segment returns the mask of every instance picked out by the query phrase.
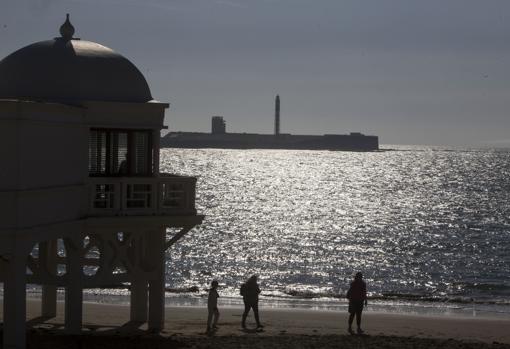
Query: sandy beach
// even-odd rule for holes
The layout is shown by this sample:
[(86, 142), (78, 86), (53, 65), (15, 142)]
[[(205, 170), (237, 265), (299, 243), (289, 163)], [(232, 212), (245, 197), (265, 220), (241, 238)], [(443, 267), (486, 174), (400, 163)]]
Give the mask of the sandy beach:
[[(212, 336), (204, 335), (207, 309), (196, 307), (166, 307), (166, 317), (165, 328), (160, 334), (147, 334), (145, 325), (128, 323), (129, 313), (129, 306), (88, 303), (84, 305), (84, 331), (82, 335), (74, 336), (66, 335), (63, 329), (63, 304), (59, 304), (58, 316), (53, 319), (42, 319), (38, 317), (40, 303), (31, 299), (28, 303), (27, 314), (31, 328), (29, 332), (28, 344), (30, 348), (188, 348), (388, 348), (510, 348), (510, 319), (501, 319), (421, 316), (378, 313), (368, 311), (364, 313), (363, 323), (366, 334), (362, 336), (347, 334), (346, 329), (347, 314), (342, 312), (287, 309), (261, 309), (261, 319), (265, 325), (264, 331), (258, 332), (253, 329), (243, 331), (240, 326), (242, 308), (220, 308), (221, 314), (218, 331)], [(254, 327), (253, 318), (249, 318), (248, 326)]]

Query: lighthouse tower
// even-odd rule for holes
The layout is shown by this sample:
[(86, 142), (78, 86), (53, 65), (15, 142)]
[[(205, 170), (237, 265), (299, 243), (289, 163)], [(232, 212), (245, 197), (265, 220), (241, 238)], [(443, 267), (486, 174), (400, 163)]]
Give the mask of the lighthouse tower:
[(275, 120), (274, 135), (277, 136), (280, 134), (280, 98), (278, 94), (275, 99)]
[[(161, 330), (164, 320), (165, 250), (204, 219), (195, 210), (195, 178), (159, 172), (160, 136), (165, 110), (170, 105), (153, 100), (149, 87), (143, 75), (129, 60), (107, 47), (74, 37), (74, 28), (67, 17), (57, 38), (32, 44), (20, 49), (0, 61), (0, 143), (2, 166), (0, 173), (0, 281), (3, 285), (3, 348), (25, 348), (26, 284), (42, 285), (41, 315), (45, 317), (55, 317), (57, 288), (65, 289), (65, 327), (71, 334), (81, 331), (83, 290), (129, 283), (131, 292), (131, 321), (146, 322), (151, 330)], [(178, 232), (171, 236), (169, 228)]]

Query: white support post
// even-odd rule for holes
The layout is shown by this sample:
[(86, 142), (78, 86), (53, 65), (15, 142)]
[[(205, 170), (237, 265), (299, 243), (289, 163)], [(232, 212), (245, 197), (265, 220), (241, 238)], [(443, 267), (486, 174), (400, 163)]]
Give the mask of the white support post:
[[(57, 240), (51, 240), (39, 244), (40, 248), (40, 256), (41, 266), (45, 268), (51, 274), (56, 275), (57, 271)], [(42, 317), (51, 318), (55, 317), (57, 312), (57, 287), (54, 285), (42, 285), (42, 291), (41, 314)]]
[(65, 328), (69, 333), (76, 334), (81, 333), (82, 323), (83, 298), (82, 281), (82, 267), (80, 251), (78, 247), (81, 239), (76, 239), (79, 241), (72, 241), (65, 239), (66, 246), (67, 270), (68, 278), (65, 293)]
[(149, 244), (149, 250), (154, 252), (152, 256), (152, 262), (156, 269), (157, 270), (155, 279), (149, 280), (149, 314), (148, 327), (150, 331), (160, 332), (164, 327), (165, 288), (165, 240), (166, 228), (160, 228), (160, 230), (151, 232), (147, 237)]
[(148, 313), (148, 286), (146, 280), (135, 280), (131, 282), (130, 307), (130, 321), (135, 322), (146, 322)]
[(83, 298), (82, 289), (79, 285), (74, 285), (71, 281), (71, 284), (67, 286), (65, 293), (65, 328), (69, 333), (73, 334), (77, 334), (81, 332), (82, 324), (82, 306)]
[(161, 279), (155, 280), (151, 280), (149, 283), (149, 314), (148, 327), (150, 331), (159, 332), (164, 328), (164, 317), (165, 295), (165, 288), (164, 275)]
[(159, 176), (160, 151), (160, 143), (161, 131), (159, 130), (154, 130), (152, 134), (152, 140), (153, 168), (153, 176), (155, 177)]
[(4, 319), (3, 330), (3, 349), (24, 349), (26, 345), (26, 260), (27, 256), (17, 250), (8, 263), (8, 271), (4, 283), (3, 315)]

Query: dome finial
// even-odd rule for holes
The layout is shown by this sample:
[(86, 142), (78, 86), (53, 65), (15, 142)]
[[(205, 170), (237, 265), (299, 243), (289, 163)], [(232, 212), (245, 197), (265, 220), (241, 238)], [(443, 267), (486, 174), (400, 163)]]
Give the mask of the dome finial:
[(75, 30), (74, 26), (70, 23), (69, 18), (69, 14), (66, 14), (66, 21), (61, 25), (60, 29), (60, 33), (63, 39), (67, 40), (71, 40), (73, 37)]

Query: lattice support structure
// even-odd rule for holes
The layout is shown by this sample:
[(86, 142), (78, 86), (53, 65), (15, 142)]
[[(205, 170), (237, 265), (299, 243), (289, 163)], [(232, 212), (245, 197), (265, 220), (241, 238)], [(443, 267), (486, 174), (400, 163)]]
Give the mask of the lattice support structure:
[[(4, 348), (24, 348), (25, 342), (26, 284), (37, 284), (42, 286), (41, 316), (46, 320), (57, 315), (57, 288), (65, 288), (65, 328), (68, 333), (81, 333), (82, 320), (83, 290), (87, 288), (108, 288), (114, 285), (129, 285), (131, 290), (130, 301), (130, 321), (137, 323), (147, 322), (150, 331), (160, 331), (164, 325), (165, 287), (165, 251), (179, 240), (196, 225), (201, 223), (203, 216), (196, 216), (183, 219), (183, 223), (172, 222), (168, 224), (148, 224), (138, 221), (125, 225), (125, 218), (95, 221), (90, 224), (55, 226), (42, 232), (40, 228), (34, 231), (28, 232), (21, 239), (21, 234), (12, 235), (10, 241), (2, 236), (2, 241), (10, 244), (12, 253), (0, 255), (0, 279), (4, 284)], [(178, 233), (166, 240), (167, 227), (178, 228)]]

